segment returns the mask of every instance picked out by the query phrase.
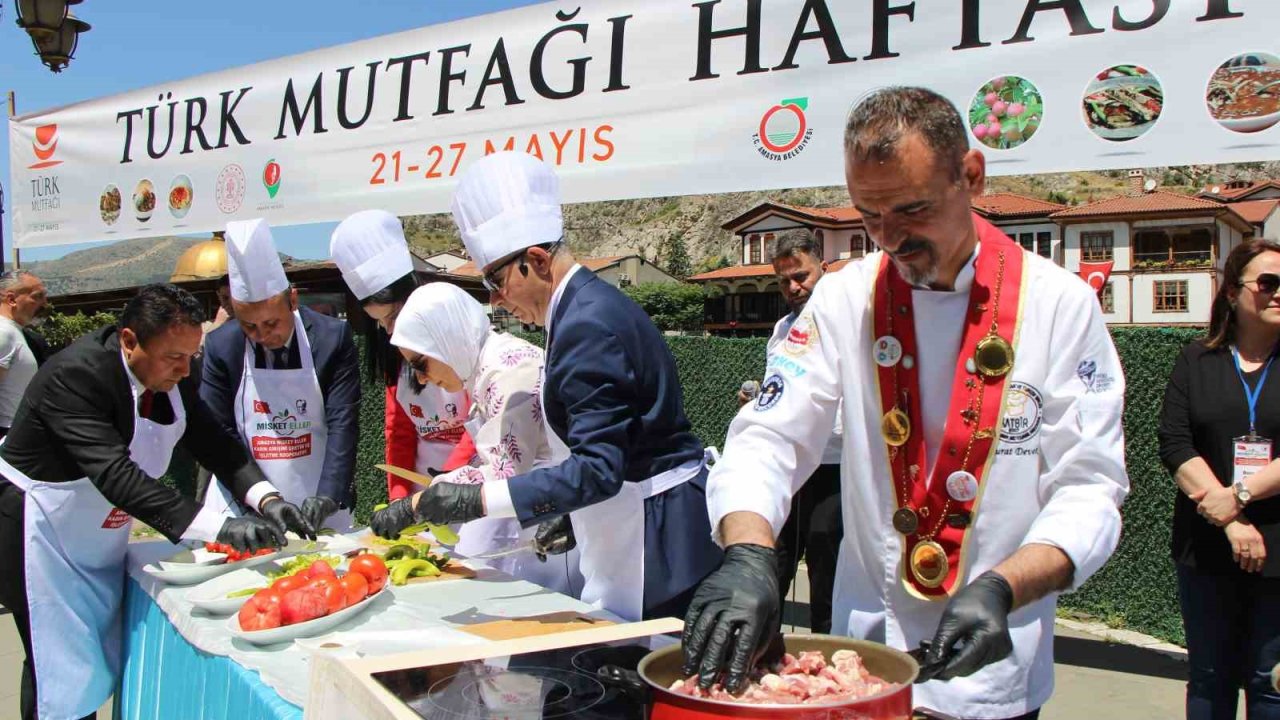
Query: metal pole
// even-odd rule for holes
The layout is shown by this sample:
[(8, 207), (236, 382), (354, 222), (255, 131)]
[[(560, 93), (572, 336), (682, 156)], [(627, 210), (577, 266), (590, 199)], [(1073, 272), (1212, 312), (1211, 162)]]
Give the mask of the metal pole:
[[(0, 193), (0, 266), (3, 266), (3, 195)], [(16, 114), (15, 94), (13, 90), (9, 90), (7, 94), (8, 117), (12, 119)], [(20, 254), (16, 245), (13, 249), (13, 258), (12, 269), (20, 269)]]

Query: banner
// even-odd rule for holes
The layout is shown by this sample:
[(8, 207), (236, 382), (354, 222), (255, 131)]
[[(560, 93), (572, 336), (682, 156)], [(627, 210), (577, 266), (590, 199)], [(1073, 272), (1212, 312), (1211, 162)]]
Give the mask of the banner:
[(1280, 95), (1272, 83), (1280, 78), (1280, 3), (1273, 0), (756, 0), (600, 0), (589, 3), (555, 2), (438, 25), (170, 83), (16, 118), (9, 123), (13, 216), (17, 247), (216, 230), (231, 220), (263, 216), (276, 225), (338, 220), (359, 209), (382, 208), (401, 215), (446, 211), (458, 174), (483, 155), (503, 148), (531, 152), (558, 168), (567, 202), (843, 184), (843, 128), (850, 105), (877, 86), (925, 84), (950, 98), (963, 112), (975, 146), (984, 148), (992, 175), (1280, 159)]
[(1083, 279), (1100, 295), (1103, 291), (1106, 285), (1114, 265), (1114, 261), (1098, 262), (1085, 262), (1081, 261), (1078, 275)]

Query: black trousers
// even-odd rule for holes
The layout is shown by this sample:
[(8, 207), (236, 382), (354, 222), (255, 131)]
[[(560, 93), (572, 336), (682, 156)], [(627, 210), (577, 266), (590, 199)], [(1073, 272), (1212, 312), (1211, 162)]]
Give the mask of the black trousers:
[(779, 566), (779, 588), (784, 602), (794, 578), (800, 558), (804, 557), (807, 561), (810, 589), (810, 627), (813, 633), (825, 634), (830, 632), (832, 623), (832, 598), (838, 551), (843, 535), (840, 495), (840, 466), (836, 464), (820, 465), (793, 499), (791, 510), (776, 542), (776, 548)]
[[(20, 712), (23, 720), (37, 720), (37, 693), (31, 641), (29, 614), (26, 592), (25, 575), (25, 550), (24, 507), (25, 493), (9, 482), (0, 477), (0, 601), (13, 617), (25, 651), (20, 689)], [(94, 720), (97, 715), (94, 711), (84, 720)]]

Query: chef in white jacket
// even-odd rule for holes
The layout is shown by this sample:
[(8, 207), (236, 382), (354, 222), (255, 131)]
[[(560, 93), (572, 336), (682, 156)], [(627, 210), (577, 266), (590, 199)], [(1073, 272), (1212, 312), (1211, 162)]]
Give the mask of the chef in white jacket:
[(686, 670), (737, 688), (778, 631), (778, 600), (771, 548), (797, 488), (816, 466), (841, 400), (844, 429), (842, 497), (845, 532), (836, 577), (832, 631), (910, 649), (931, 641), (915, 702), (963, 718), (1034, 718), (1052, 693), (1052, 639), (1056, 593), (1077, 588), (1104, 564), (1119, 542), (1121, 503), (1128, 490), (1121, 423), (1124, 388), (1121, 368), (1092, 290), (1071, 273), (1023, 249), (969, 209), (985, 185), (985, 158), (969, 148), (962, 118), (946, 99), (920, 88), (888, 88), (870, 95), (851, 112), (846, 133), (846, 175), (851, 197), (880, 251), (825, 277), (779, 347), (770, 353), (769, 374), (777, 388), (739, 412), (707, 487), (714, 538), (726, 547), (725, 563), (701, 585), (685, 621)]

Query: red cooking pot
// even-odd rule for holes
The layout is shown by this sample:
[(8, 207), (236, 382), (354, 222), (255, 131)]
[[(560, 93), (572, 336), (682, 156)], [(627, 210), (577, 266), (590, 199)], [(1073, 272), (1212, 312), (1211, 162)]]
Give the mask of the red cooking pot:
[[(744, 718), (764, 720), (779, 718), (790, 720), (909, 720), (912, 716), (912, 685), (919, 671), (919, 663), (908, 654), (875, 642), (825, 635), (806, 635), (791, 634), (783, 636), (787, 651), (795, 655), (805, 651), (821, 651), (829, 659), (836, 650), (854, 650), (860, 655), (867, 670), (896, 686), (871, 697), (834, 703), (803, 705), (766, 704), (752, 705), (698, 698), (675, 693), (667, 689), (686, 676), (682, 672), (683, 658), (680, 646), (674, 645), (649, 653), (638, 664), (636, 674), (644, 684), (649, 720), (710, 720), (714, 718)], [(600, 676), (608, 676), (603, 667)]]

